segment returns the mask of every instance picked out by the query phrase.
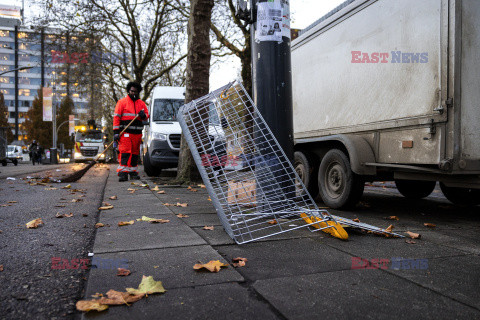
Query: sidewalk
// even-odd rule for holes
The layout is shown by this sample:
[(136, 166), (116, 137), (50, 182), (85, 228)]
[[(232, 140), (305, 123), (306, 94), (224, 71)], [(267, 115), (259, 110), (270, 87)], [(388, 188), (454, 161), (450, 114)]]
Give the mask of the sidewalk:
[[(427, 319), (480, 318), (480, 260), (478, 246), (462, 243), (442, 245), (446, 241), (445, 234), (438, 232), (430, 232), (431, 241), (421, 240), (415, 245), (407, 245), (404, 239), (389, 239), (361, 234), (348, 229), (351, 238), (347, 243), (322, 233), (311, 233), (306, 228), (279, 235), (269, 239), (243, 245), (236, 245), (223, 230), (205, 189), (197, 188), (197, 192), (159, 185), (165, 195), (135, 186), (129, 182), (119, 183), (114, 170), (110, 170), (103, 200), (113, 205), (115, 209), (100, 211), (99, 221), (107, 226), (98, 229), (93, 250), (96, 259), (126, 259), (132, 274), (126, 277), (118, 277), (113, 269), (99, 268), (90, 270), (85, 299), (96, 293), (105, 293), (111, 289), (123, 291), (128, 287), (137, 288), (144, 274), (162, 282), (167, 292), (163, 294), (150, 295), (130, 306), (112, 306), (106, 311), (85, 313), (82, 318), (119, 319), (293, 319), (352, 318), (418, 318)], [(412, 259), (428, 259), (428, 270), (361, 269), (352, 271), (352, 260), (355, 256), (367, 259), (402, 257)], [(219, 273), (199, 272), (193, 270), (194, 263), (218, 260), (230, 264), (235, 256), (249, 259), (243, 268), (225, 267)], [(136, 220), (142, 217), (169, 219), (169, 223), (153, 224)], [(164, 206), (163, 203), (188, 203), (187, 207)], [(133, 225), (118, 227), (118, 221), (136, 221)], [(203, 230), (203, 226), (213, 226), (213, 231)], [(186, 218), (176, 217), (180, 213), (186, 214)], [(139, 189), (132, 194), (129, 188)], [(109, 200), (116, 195), (119, 200)]]

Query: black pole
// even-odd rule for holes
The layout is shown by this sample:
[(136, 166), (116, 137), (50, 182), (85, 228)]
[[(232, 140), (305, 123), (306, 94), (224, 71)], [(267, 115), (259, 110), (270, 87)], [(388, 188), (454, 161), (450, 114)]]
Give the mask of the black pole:
[(14, 55), (15, 71), (14, 76), (15, 80), (15, 132), (14, 136), (15, 140), (18, 140), (19, 130), (19, 116), (18, 118), (19, 111), (19, 107), (18, 103), (19, 98), (18, 93), (19, 89), (18, 68), (19, 68), (18, 61), (18, 51), (19, 53), (18, 46), (19, 46), (18, 41), (18, 26), (15, 26), (14, 33), (14, 39), (15, 51)]
[[(267, 0), (252, 0), (252, 17), (253, 23), (251, 28), (252, 50), (253, 78), (253, 99), (261, 114), (264, 119), (286, 154), (291, 163), (293, 163), (293, 129), (292, 88), (290, 42), (290, 25), (283, 19), (279, 21), (271, 20), (270, 24), (257, 23), (257, 18), (258, 6), (267, 3)], [(282, 19), (284, 15), (289, 18), (289, 1), (283, 0), (278, 0), (282, 5)], [(277, 22), (282, 31), (275, 31)], [(263, 37), (261, 32), (256, 32), (259, 28), (266, 33)], [(278, 38), (281, 41), (273, 41), (268, 39)], [(284, 35), (279, 37), (278, 33), (282, 33)]]
[[(41, 88), (45, 87), (45, 44), (45, 36), (44, 27), (43, 29), (42, 27), (40, 36), (41, 44)], [(42, 104), (43, 106), (43, 102), (42, 100)]]
[[(262, 116), (285, 153), (288, 160), (293, 164), (293, 130), (292, 89), (290, 43), (289, 0), (276, 0), (272, 3), (265, 0), (251, 0), (251, 27), (253, 90), (253, 99)], [(270, 169), (283, 192), (279, 193), (270, 182), (258, 189), (265, 191), (265, 195), (257, 194), (257, 199), (265, 196), (274, 201), (284, 201), (282, 194), (288, 199), (295, 198), (295, 188), (291, 182), (293, 178), (290, 170), (284, 170), (286, 164), (276, 164), (269, 163)], [(260, 145), (269, 146), (268, 142), (263, 140), (263, 136), (255, 134), (255, 138)], [(269, 147), (265, 147), (261, 155), (267, 155), (274, 151)], [(256, 183), (263, 184), (262, 180)], [(290, 205), (288, 201), (285, 206)], [(262, 170), (261, 166), (257, 169)]]

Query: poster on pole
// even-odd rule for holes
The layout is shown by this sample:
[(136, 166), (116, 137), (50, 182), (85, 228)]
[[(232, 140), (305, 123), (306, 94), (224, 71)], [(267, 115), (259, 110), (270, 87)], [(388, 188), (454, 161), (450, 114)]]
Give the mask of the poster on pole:
[(52, 102), (52, 88), (48, 87), (44, 87), (42, 88), (43, 96), (43, 121), (53, 121)]
[(257, 26), (255, 34), (255, 42), (272, 41), (281, 42), (283, 33), (282, 29), (283, 21), (283, 15), (282, 4), (280, 0), (275, 0), (273, 1), (265, 2), (261, 2), (257, 3)]
[(69, 136), (72, 136), (73, 133), (74, 135), (75, 127), (74, 115), (69, 115)]

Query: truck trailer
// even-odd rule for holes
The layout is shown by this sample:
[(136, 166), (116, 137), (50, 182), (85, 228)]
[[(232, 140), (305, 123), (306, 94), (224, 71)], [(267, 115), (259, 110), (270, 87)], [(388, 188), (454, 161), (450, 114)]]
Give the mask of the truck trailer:
[(327, 206), (340, 209), (353, 207), (362, 196), (366, 181), (394, 181), (400, 193), (406, 197), (418, 199), (428, 196), (439, 182), (445, 197), (457, 205), (480, 205), (480, 0), (349, 0), (306, 29), (291, 43), (295, 156), (295, 167), (306, 187), (314, 196), (319, 194)]

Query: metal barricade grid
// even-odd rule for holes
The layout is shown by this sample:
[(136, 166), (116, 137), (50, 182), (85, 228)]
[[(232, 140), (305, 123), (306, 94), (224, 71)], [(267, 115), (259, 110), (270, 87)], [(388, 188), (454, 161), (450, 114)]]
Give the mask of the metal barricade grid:
[[(297, 194), (295, 186), (306, 189), (283, 151), (241, 83), (236, 81), (180, 108), (178, 118), (192, 154), (225, 230), (238, 243), (245, 243), (308, 226), (300, 214), (317, 217), (316, 225), (320, 222), (334, 220), (325, 210), (320, 210), (308, 193)], [(316, 229), (321, 230), (330, 227), (326, 226)]]

